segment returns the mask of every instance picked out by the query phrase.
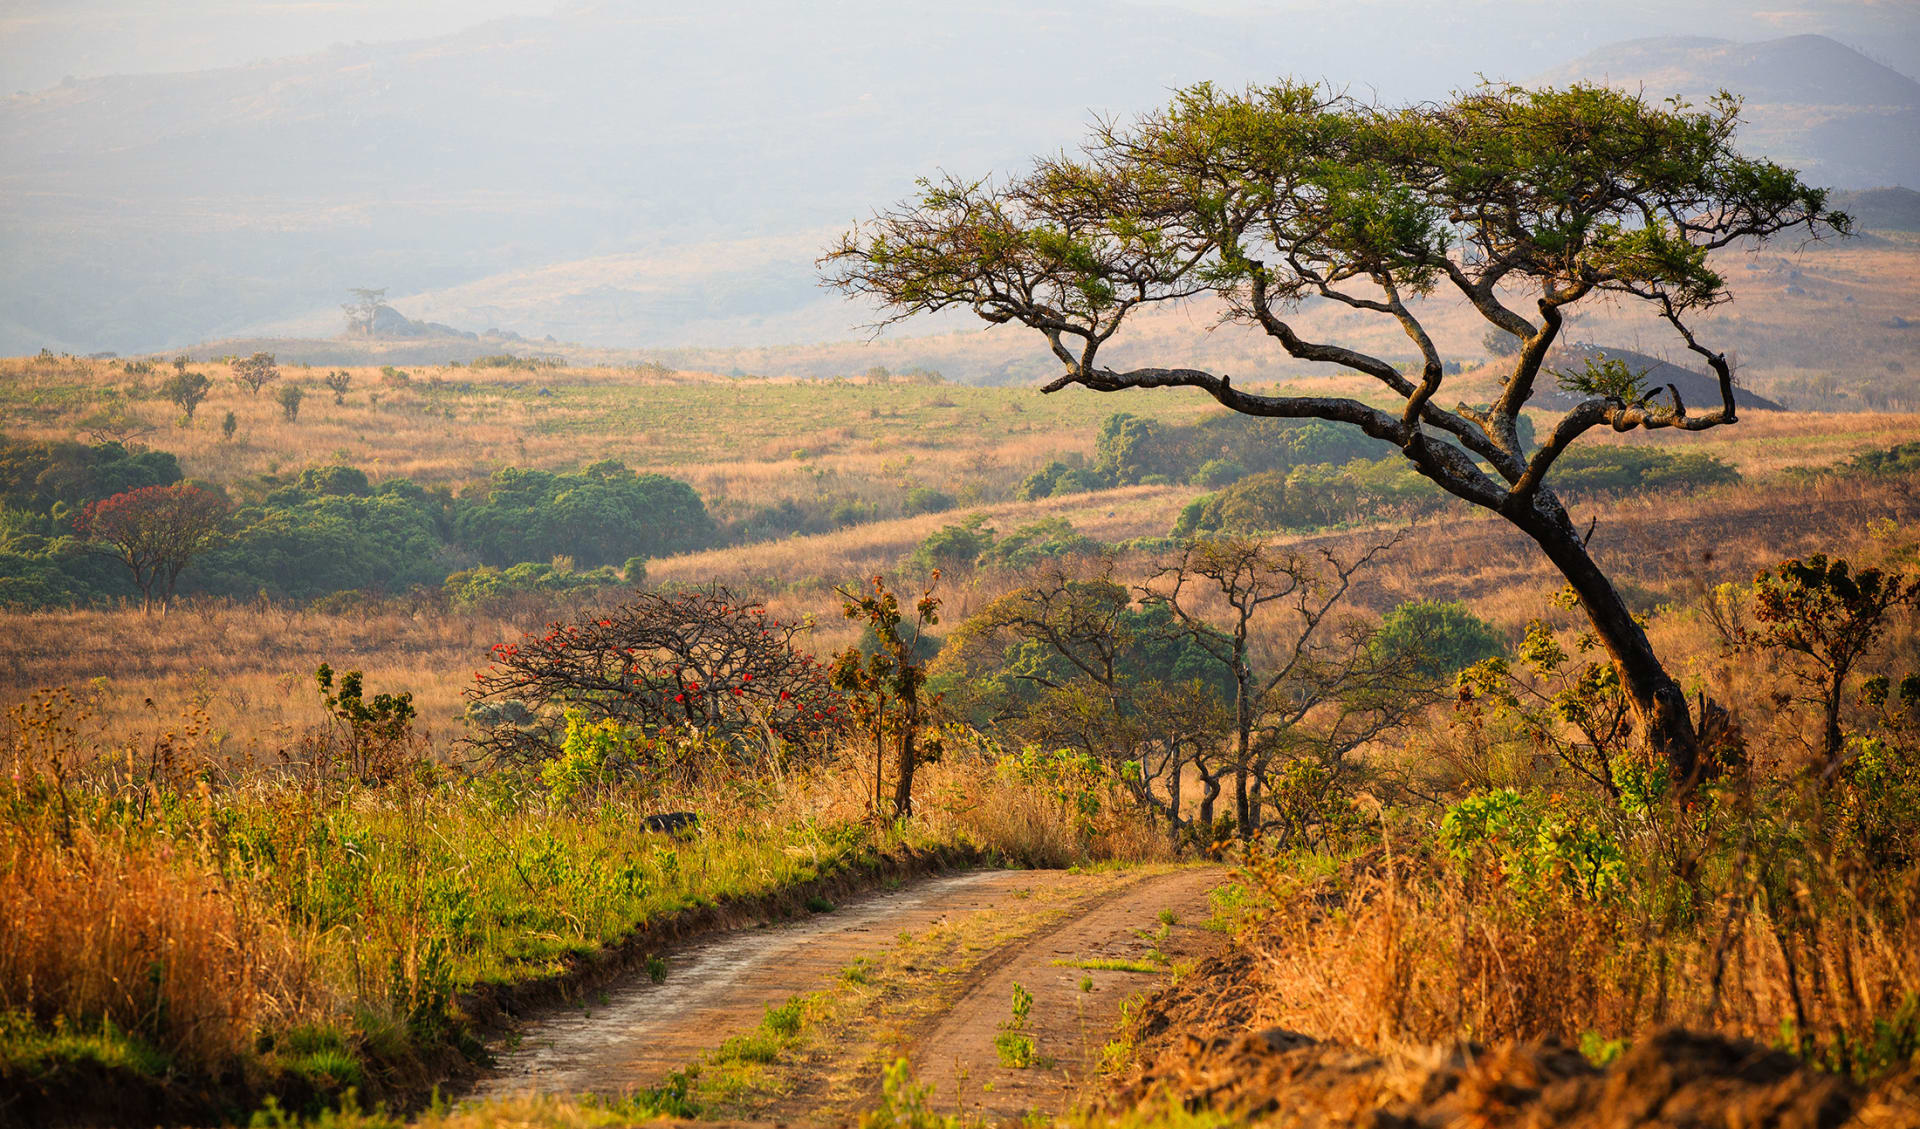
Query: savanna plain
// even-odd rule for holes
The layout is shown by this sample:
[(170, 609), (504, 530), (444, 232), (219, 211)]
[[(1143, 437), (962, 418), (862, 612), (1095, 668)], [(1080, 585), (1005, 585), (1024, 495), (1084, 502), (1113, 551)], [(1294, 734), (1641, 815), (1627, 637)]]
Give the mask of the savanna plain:
[[(1684, 787), (1636, 743), (1625, 693), (1551, 564), (1510, 525), (1443, 497), (1380, 445), (1319, 424), (1234, 417), (1198, 393), (960, 386), (925, 368), (787, 380), (505, 354), (459, 364), (299, 365), (250, 355), (0, 360), (0, 768), (0, 1121), (27, 1124), (615, 1125), (660, 1118), (943, 1125), (1037, 1114), (1089, 1123), (1228, 1124), (1285, 1108), (1302, 1124), (1548, 1124), (1598, 1109), (1729, 1125), (1914, 1125), (1920, 1070), (1920, 427), (1900, 371), (1828, 378), (1819, 358), (1787, 357), (1746, 383), (1788, 405), (1700, 435), (1602, 436), (1563, 461), (1557, 486), (1666, 665), (1717, 725), (1715, 773)], [(560, 1016), (586, 1023), (621, 994), (686, 985), (707, 947), (761, 929), (811, 930), (815, 983), (737, 1000), (679, 1063), (585, 1093), (496, 1081)], [(177, 569), (115, 556), (129, 508), (159, 498), (212, 515)], [(971, 873), (970, 911), (887, 902)], [(1839, 272), (1912, 250), (1885, 240), (1807, 268)], [(963, 1069), (938, 1053), (947, 1031), (992, 1049)], [(1498, 357), (1449, 379), (1493, 386)], [(1299, 374), (1291, 391), (1366, 389)], [(1116, 905), (1112, 941), (1085, 931)]]

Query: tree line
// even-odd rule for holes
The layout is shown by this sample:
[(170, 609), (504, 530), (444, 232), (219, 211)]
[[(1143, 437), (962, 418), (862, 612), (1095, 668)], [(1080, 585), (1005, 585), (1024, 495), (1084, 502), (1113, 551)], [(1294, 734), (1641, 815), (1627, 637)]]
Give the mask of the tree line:
[(0, 603), (21, 607), (67, 606), (127, 598), (162, 604), (176, 595), (199, 594), (307, 601), (346, 591), (390, 593), (443, 588), (456, 602), (477, 603), (522, 592), (551, 592), (634, 583), (644, 576), (645, 560), (705, 546), (717, 530), (698, 493), (685, 482), (604, 460), (568, 473), (507, 467), (460, 494), (397, 477), (375, 482), (358, 467), (326, 466), (222, 487), (185, 481), (176, 456), (118, 445), (0, 439)]

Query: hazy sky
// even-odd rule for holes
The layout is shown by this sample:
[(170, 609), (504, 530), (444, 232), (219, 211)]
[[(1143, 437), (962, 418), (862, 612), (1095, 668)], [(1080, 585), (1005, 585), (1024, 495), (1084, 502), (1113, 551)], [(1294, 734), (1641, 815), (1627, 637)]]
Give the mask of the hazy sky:
[[(42, 89), (68, 77), (197, 70), (319, 51), (335, 43), (382, 42), (441, 34), (500, 17), (540, 15), (582, 5), (576, 0), (163, 0), (0, 0), (0, 92)], [(1686, 34), (1756, 39), (1806, 32), (1826, 34), (1912, 75), (1920, 45), (1920, 0), (1775, 0), (1744, 4), (1730, 0), (1438, 0), (1144, 0), (1144, 4), (1269, 15), (1276, 22), (1299, 22), (1309, 39), (1314, 25), (1368, 26), (1385, 35), (1448, 32), (1446, 48), (1456, 52), (1477, 37), (1501, 53), (1535, 48), (1547, 56), (1638, 36)], [(621, 6), (688, 12), (685, 0), (623, 0)], [(795, 5), (831, 8), (831, 0), (790, 0)], [(1565, 60), (1549, 56), (1524, 74)], [(1343, 35), (1341, 45), (1364, 49)]]
[(0, 72), (5, 92), (44, 88), (67, 76), (82, 78), (108, 74), (190, 71), (313, 52), (334, 43), (377, 42), (426, 37), (504, 16), (546, 14), (566, 5), (548, 0), (288, 0), (273, 2), (217, 0), (0, 0)]

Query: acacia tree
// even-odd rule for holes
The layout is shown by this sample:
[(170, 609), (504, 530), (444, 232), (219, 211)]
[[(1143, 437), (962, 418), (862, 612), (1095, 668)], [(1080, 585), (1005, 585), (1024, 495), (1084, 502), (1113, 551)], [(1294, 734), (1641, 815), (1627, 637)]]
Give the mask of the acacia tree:
[(229, 508), (224, 497), (182, 481), (168, 485), (156, 485), (119, 493), (87, 505), (75, 523), (78, 532), (113, 555), (128, 569), (143, 598), (143, 608), (151, 609), (157, 596), (163, 610), (170, 603), (179, 574), (193, 558), (215, 543)]
[[(1703, 430), (1736, 422), (1733, 369), (1726, 356), (1697, 337), (1691, 316), (1729, 298), (1709, 252), (1801, 226), (1845, 232), (1849, 221), (1788, 169), (1734, 151), (1739, 102), (1724, 93), (1700, 111), (1594, 86), (1545, 91), (1490, 85), (1439, 103), (1379, 108), (1306, 84), (1285, 82), (1228, 94), (1206, 83), (1178, 93), (1168, 108), (1132, 122), (1100, 124), (1082, 156), (1040, 159), (1031, 172), (1003, 183), (947, 177), (842, 237), (821, 262), (828, 283), (882, 302), (885, 322), (954, 307), (1040, 332), (1063, 371), (1042, 390), (1196, 387), (1232, 410), (1259, 416), (1334, 420), (1396, 445), (1419, 472), (1452, 494), (1501, 515), (1538, 544), (1569, 582), (1621, 676), (1644, 736), (1684, 779), (1694, 775), (1699, 745), (1686, 701), (1546, 480), (1560, 454), (1592, 428)], [(1355, 397), (1260, 394), (1234, 387), (1227, 375), (1186, 367), (1109, 368), (1099, 354), (1135, 310), (1207, 297), (1228, 317), (1255, 327), (1291, 357), (1368, 376), (1400, 403), (1391, 410)], [(1595, 298), (1646, 306), (1717, 375), (1720, 403), (1694, 413), (1674, 388), (1648, 390), (1616, 364), (1566, 379), (1581, 398), (1532, 449), (1519, 438), (1520, 410), (1534, 394), (1571, 306)], [(1490, 404), (1442, 407), (1443, 357), (1422, 319), (1436, 292), (1459, 300), (1519, 345)], [(1382, 355), (1301, 336), (1291, 317), (1310, 298), (1396, 326), (1418, 359), (1411, 377)]]
[(353, 295), (353, 301), (342, 304), (342, 310), (346, 313), (348, 332), (367, 337), (373, 336), (379, 310), (385, 305), (386, 288), (357, 288), (349, 288), (349, 293)]

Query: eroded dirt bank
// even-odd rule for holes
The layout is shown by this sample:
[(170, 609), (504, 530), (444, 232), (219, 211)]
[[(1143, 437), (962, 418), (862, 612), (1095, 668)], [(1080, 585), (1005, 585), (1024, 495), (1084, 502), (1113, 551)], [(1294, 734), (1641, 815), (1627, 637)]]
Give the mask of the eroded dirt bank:
[(1132, 1030), (1142, 1041), (1141, 1066), (1104, 1103), (1111, 1110), (1167, 1105), (1224, 1112), (1250, 1124), (1345, 1129), (1547, 1129), (1642, 1129), (1915, 1129), (1920, 1126), (1920, 1068), (1910, 1068), (1869, 1088), (1805, 1067), (1792, 1057), (1750, 1042), (1683, 1030), (1666, 1030), (1642, 1039), (1603, 1071), (1569, 1048), (1550, 1043), (1512, 1043), (1490, 1048), (1464, 1044), (1377, 1055), (1281, 1029), (1254, 1030), (1245, 953), (1231, 952), (1209, 960), (1182, 982), (1157, 994), (1141, 1009)]

